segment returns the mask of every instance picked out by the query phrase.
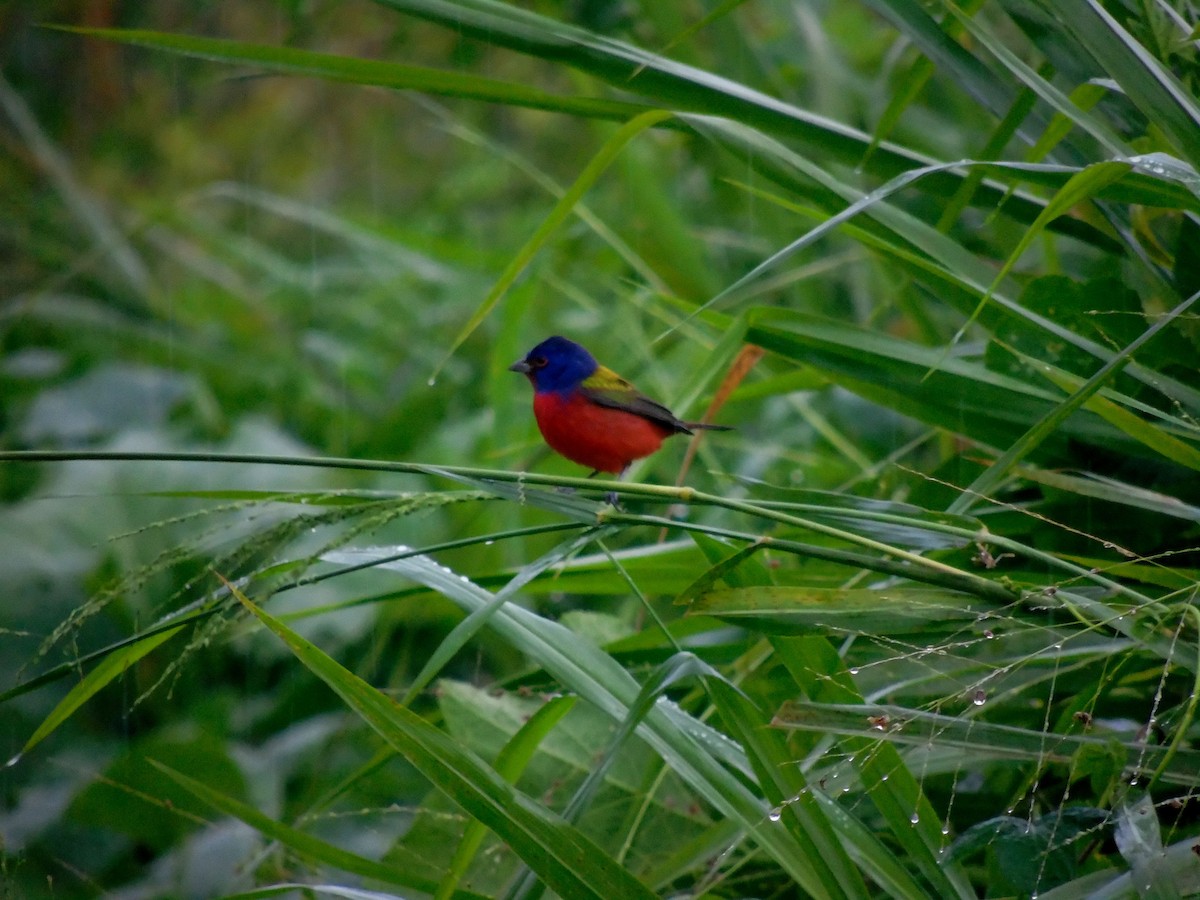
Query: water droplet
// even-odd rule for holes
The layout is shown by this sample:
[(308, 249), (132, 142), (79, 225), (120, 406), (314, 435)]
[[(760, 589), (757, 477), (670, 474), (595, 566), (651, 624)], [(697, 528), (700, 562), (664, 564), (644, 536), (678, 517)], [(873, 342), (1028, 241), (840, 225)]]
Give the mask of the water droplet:
[(427, 387), (435, 387), (437, 380), (436, 376), (430, 376), (427, 382)]
[(491, 546), (495, 544), (495, 540), (493, 539), (489, 539), (484, 542), (484, 546)]
[(860, 669), (857, 667), (853, 667), (849, 669), (849, 674), (854, 675), (859, 674)]
[(881, 776), (881, 781), (884, 782), (888, 781), (890, 777), (890, 774), (885, 774)]
[(973, 704), (977, 706), (982, 706), (986, 702), (987, 696), (984, 690), (980, 689), (975, 692), (972, 699)]
[(5, 765), (6, 768), (15, 766), (22, 758), (23, 754), (19, 753), (9, 759)]
[(779, 822), (782, 816), (782, 807), (775, 807), (768, 813), (768, 817), (771, 822)]
[(994, 632), (989, 629), (984, 632), (985, 638), (990, 640), (994, 638), (995, 636)]
[(920, 818), (918, 813), (914, 812), (910, 818), (910, 822), (915, 825), (920, 822)]
[(942, 835), (947, 836), (950, 832), (950, 828), (948, 824), (944, 824), (941, 830)]

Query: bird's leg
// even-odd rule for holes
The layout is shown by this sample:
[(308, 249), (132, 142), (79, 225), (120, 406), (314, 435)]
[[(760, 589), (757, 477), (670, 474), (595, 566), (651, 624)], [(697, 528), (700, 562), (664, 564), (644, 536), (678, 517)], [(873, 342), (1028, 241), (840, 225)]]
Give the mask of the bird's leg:
[[(610, 491), (605, 494), (605, 501), (618, 510), (622, 509), (619, 496), (615, 491)], [(617, 474), (617, 481), (623, 478), (628, 469), (628, 465)], [(596, 471), (593, 475), (597, 474), (599, 470)]]

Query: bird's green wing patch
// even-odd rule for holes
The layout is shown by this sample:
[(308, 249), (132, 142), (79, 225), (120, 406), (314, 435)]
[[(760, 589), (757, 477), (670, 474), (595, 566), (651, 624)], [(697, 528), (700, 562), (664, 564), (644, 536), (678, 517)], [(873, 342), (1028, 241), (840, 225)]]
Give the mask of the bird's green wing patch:
[(691, 433), (687, 426), (666, 407), (640, 393), (633, 385), (606, 367), (600, 365), (595, 372), (581, 383), (580, 392), (591, 401), (605, 407), (623, 410), (646, 418), (674, 432)]

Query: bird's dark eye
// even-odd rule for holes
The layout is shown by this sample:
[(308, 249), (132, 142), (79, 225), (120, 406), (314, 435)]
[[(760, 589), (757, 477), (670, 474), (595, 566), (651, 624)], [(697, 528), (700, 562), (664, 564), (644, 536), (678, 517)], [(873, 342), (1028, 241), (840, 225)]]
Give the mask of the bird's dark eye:
[(539, 369), (545, 367), (548, 361), (545, 357), (538, 356), (536, 357), (532, 357), (527, 360), (529, 366), (534, 369)]

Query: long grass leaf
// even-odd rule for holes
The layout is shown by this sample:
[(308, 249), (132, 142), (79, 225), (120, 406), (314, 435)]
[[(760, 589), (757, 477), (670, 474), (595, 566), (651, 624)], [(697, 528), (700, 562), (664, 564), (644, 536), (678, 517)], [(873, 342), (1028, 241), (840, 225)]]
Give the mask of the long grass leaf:
[(492, 769), (428, 722), (386, 697), (283, 624), (235, 591), (243, 606), (286, 644), (300, 662), (331, 687), (344, 702), (445, 794), (508, 843), (553, 889), (567, 896), (604, 898), (653, 896), (639, 880), (605, 854), (590, 839), (511, 786)]
[(179, 625), (144, 637), (108, 654), (76, 685), (66, 695), (42, 722), (26, 742), (21, 751), (22, 756), (48, 736), (102, 688), (121, 675), (136, 662), (179, 632), (185, 626)]
[[(814, 872), (812, 861), (805, 858), (792, 838), (766, 821), (767, 806), (732, 771), (745, 772), (749, 766), (740, 748), (721, 733), (692, 718), (676, 706), (661, 701), (649, 710), (637, 731), (691, 787), (716, 808), (733, 820), (806, 890), (817, 897), (827, 896)], [(492, 628), (509, 643), (531, 656), (567, 689), (575, 691), (616, 720), (621, 721), (635, 702), (641, 686), (615, 660), (562, 626), (509, 603), (495, 613)], [(439, 592), (469, 611), (486, 605), (492, 595), (431, 560), (413, 559), (381, 563), (381, 568), (400, 573)], [(328, 560), (340, 563), (368, 560), (381, 555), (370, 549), (329, 553)]]
[[(295, 828), (270, 818), (251, 806), (156, 760), (150, 760), (151, 764), (194, 796), (218, 810), (247, 824), (265, 836), (277, 841), (296, 854), (354, 875), (424, 891), (432, 891), (436, 885), (435, 873), (428, 864), (414, 855), (407, 855), (403, 849), (392, 851), (394, 860), (391, 864), (381, 863), (344, 850)], [(481, 895), (468, 891), (456, 891), (454, 895), (465, 900), (473, 900)]]
[(447, 361), (485, 319), (551, 236), (567, 218), (582, 198), (587, 193), (629, 141), (644, 131), (671, 118), (672, 113), (664, 110), (653, 110), (639, 115), (623, 125), (609, 138), (555, 205), (533, 234), (511, 259), (485, 298), (456, 336), (431, 377), (435, 378)]

